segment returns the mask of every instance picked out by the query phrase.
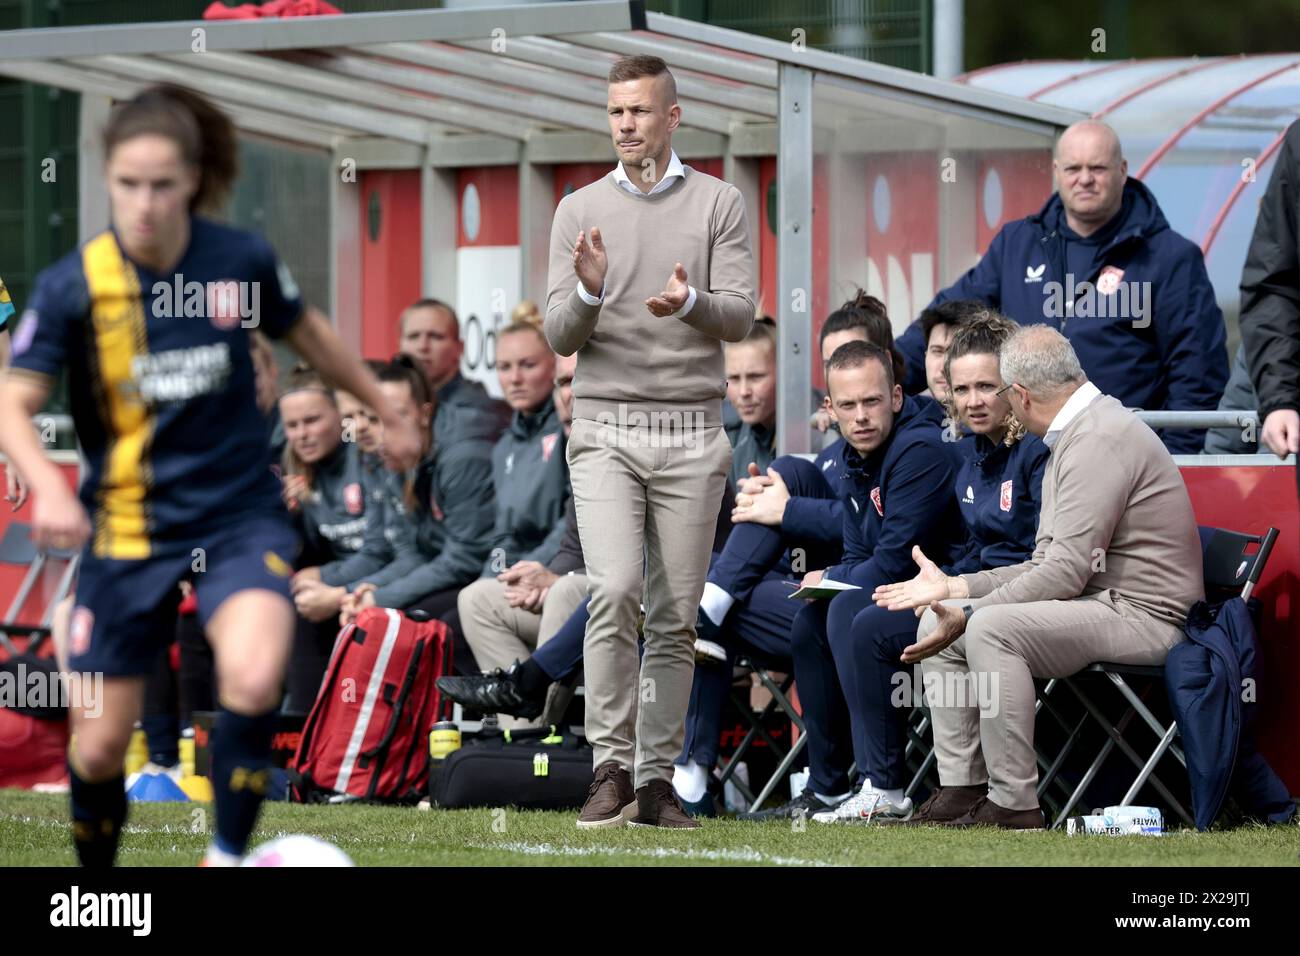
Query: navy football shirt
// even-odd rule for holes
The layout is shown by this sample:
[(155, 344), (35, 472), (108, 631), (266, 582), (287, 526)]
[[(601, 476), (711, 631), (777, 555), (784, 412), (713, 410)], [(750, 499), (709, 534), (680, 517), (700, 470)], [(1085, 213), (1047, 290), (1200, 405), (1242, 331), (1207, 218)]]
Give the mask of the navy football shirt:
[(280, 507), (279, 485), (267, 465), (266, 421), (257, 408), (248, 330), (255, 327), (274, 338), (284, 335), (298, 319), (303, 307), (291, 276), (262, 237), (199, 218), (192, 218), (190, 243), (173, 272), (160, 275), (128, 259), (110, 228), (39, 274), (30, 304), (14, 332), (12, 368), (18, 373), (55, 377), (63, 367), (68, 369), (73, 419), (88, 468), (80, 493), (93, 523), (93, 554), (108, 558), (147, 558), (161, 545), (187, 542), (244, 514)]

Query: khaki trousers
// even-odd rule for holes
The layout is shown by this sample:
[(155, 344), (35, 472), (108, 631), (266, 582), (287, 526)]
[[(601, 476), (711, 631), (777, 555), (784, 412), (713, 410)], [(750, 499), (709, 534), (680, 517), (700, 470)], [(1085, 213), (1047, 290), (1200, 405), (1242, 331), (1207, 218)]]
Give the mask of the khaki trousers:
[[(1038, 771), (1034, 748), (1035, 691), (1032, 679), (1066, 678), (1095, 662), (1140, 665), (1161, 665), (1169, 650), (1185, 636), (1179, 627), (1153, 619), (1116, 596), (1112, 590), (1081, 598), (1027, 603), (982, 605), (980, 599), (944, 602), (959, 607), (969, 603), (975, 610), (962, 637), (922, 664), (922, 684), (931, 707), (938, 769), (942, 786), (976, 785), (988, 781), (990, 800), (1007, 810), (1037, 809)], [(936, 615), (927, 609), (918, 627), (918, 639), (935, 628)]]
[[(566, 450), (591, 595), (584, 645), (587, 732), (596, 765), (612, 760), (632, 772), (637, 788), (652, 780), (671, 780), (673, 761), (681, 750), (694, 668), (695, 623), (710, 560), (718, 509), (731, 464), (731, 446), (722, 427), (696, 427), (675, 432), (575, 418)], [(638, 662), (636, 622), (640, 603), (646, 608), (643, 655)]]

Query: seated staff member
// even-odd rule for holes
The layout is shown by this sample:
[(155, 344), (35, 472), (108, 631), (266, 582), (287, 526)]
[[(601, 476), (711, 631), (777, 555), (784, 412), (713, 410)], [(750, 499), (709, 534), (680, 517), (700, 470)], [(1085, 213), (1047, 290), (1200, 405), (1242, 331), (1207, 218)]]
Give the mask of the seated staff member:
[(364, 522), (365, 496), (362, 487), (362, 465), (354, 443), (343, 441), (342, 418), (334, 392), (315, 371), (301, 366), (292, 372), (287, 388), (280, 394), (279, 409), (287, 440), (281, 475), (285, 503), (302, 533), (304, 551), (299, 563), (312, 566), (356, 551), (360, 546)]
[[(734, 605), (748, 602), (753, 589), (768, 576), (783, 578), (792, 574), (790, 556), (797, 547), (811, 566), (826, 566), (840, 559), (843, 513), (836, 491), (844, 448), (837, 429), (830, 429), (835, 438), (812, 463), (798, 456), (781, 456), (763, 472), (755, 467), (736, 489), (740, 496), (731, 517), (738, 540), (712, 560), (697, 624), (697, 657), (722, 660), (723, 651), (716, 636)], [(868, 341), (890, 352), (896, 377), (903, 374), (902, 358), (892, 351), (893, 338), (889, 317), (877, 301), (859, 290), (855, 297), (830, 314), (822, 326), (819, 345), (825, 371), (836, 348), (850, 341)], [(776, 637), (784, 644), (789, 630), (783, 623)], [(932, 415), (937, 425), (941, 416)], [(800, 577), (807, 564), (794, 577)]]
[[(360, 467), (362, 489), (365, 496), (365, 522), (360, 549), (322, 564), (303, 567), (294, 576), (290, 586), (299, 612), (310, 620), (337, 619), (343, 600), (366, 576), (386, 566), (397, 556), (393, 541), (409, 532), (411, 526), (400, 503), (402, 482), (386, 469), (379, 454), (381, 431), (373, 411), (363, 406), (348, 393), (337, 389), (335, 396), (342, 420), (344, 442), (354, 444)], [(378, 376), (388, 363), (368, 359), (366, 365)]]
[[(992, 675), (997, 700), (941, 699), (931, 703), (940, 785), (909, 823), (1039, 829), (1044, 825), (1037, 793), (1038, 770), (1034, 754), (1035, 679), (1066, 677), (1097, 661), (1146, 666), (1162, 665), (1169, 650), (1183, 639), (1188, 608), (1204, 597), (1198, 532), (1187, 489), (1165, 446), (1146, 424), (1087, 380), (1070, 342), (1053, 328), (1035, 325), (1017, 330), (1000, 349), (1000, 367), (1016, 417), (1053, 450), (1043, 480), (1042, 506), (1033, 555), (1024, 563), (958, 576), (944, 575), (923, 553), (917, 553), (918, 575), (879, 585), (874, 598), (882, 605), (903, 609), (925, 606), (915, 641), (900, 655), (904, 663), (921, 662), (925, 680), (947, 687), (980, 674)], [(1102, 552), (1109, 558), (1100, 569), (1095, 558)]]
[[(1050, 452), (1040, 439), (1028, 434), (1012, 414), (1008, 400), (998, 393), (1004, 386), (998, 367), (998, 351), (1018, 326), (1003, 317), (992, 313), (966, 320), (948, 341), (944, 372), (956, 421), (974, 437), (963, 443), (969, 450), (956, 478), (954, 494), (965, 528), (964, 552), (944, 567), (944, 574), (970, 573), (1020, 563), (1032, 553), (1038, 520), (1042, 478)], [(821, 823), (868, 822), (889, 818), (906, 819), (912, 811), (903, 791), (908, 775), (905, 765), (906, 727), (911, 698), (899, 707), (895, 698), (898, 687), (907, 687), (911, 669), (899, 662), (903, 649), (914, 641), (914, 622), (898, 614), (874, 608), (857, 613), (849, 630), (830, 633), (830, 646), (854, 723), (854, 759), (864, 781), (855, 796), (836, 807), (813, 814)]]
[[(566, 454), (566, 436), (552, 396), (556, 357), (541, 329), (534, 322), (525, 321), (509, 324), (498, 333), (496, 359), (501, 389), (514, 414), (509, 427), (493, 448), (492, 456), (496, 514), (489, 555), (479, 577), (494, 577), (520, 562), (548, 563), (558, 551), (566, 533), (565, 512), (571, 495)], [(449, 625), (457, 640), (456, 672), (464, 674), (487, 669), (473, 657), (462, 631), (457, 595), (449, 594), (428, 609)], [(494, 666), (508, 666), (508, 660)]]
[[(365, 505), (361, 465), (355, 443), (343, 442), (341, 415), (333, 391), (314, 370), (300, 366), (291, 374), (289, 383), (278, 402), (287, 442), (282, 469), (283, 496), (303, 545), (298, 567), (310, 567), (354, 553), (361, 548)], [(286, 711), (306, 713), (314, 701), (337, 634), (336, 610), (308, 600), (316, 592), (304, 592), (294, 597), (297, 616), (294, 646), (288, 669)]]
[(864, 697), (855, 673), (838, 669), (831, 641), (858, 628), (867, 633), (915, 629), (915, 617), (876, 608), (870, 598), (875, 585), (893, 581), (901, 570), (913, 569), (912, 549), (919, 545), (947, 558), (958, 550), (964, 537), (952, 490), (956, 471), (949, 448), (934, 420), (943, 416), (937, 404), (904, 396), (888, 353), (868, 343), (849, 342), (832, 356), (828, 375), (829, 397), (848, 445), (840, 488), (845, 513), (843, 559), (829, 568), (810, 571), (802, 578), (806, 587), (830, 580), (859, 586), (831, 599), (808, 602), (795, 616), (791, 634), (795, 675), (806, 722), (810, 775), (803, 811), (831, 809), (849, 796), (853, 787), (848, 773), (855, 754), (864, 751), (864, 714), (855, 705)]
[[(449, 624), (457, 643), (456, 672), (471, 673), (486, 666), (475, 659), (460, 625), (457, 604), (460, 590), (477, 577), (493, 577), (521, 561), (549, 562), (558, 551), (565, 532), (564, 516), (569, 490), (563, 430), (551, 393), (556, 359), (537, 325), (523, 321), (506, 327), (498, 333), (496, 360), (502, 390), (514, 413), (510, 426), (491, 451), (491, 489), (495, 496), (493, 528), (478, 547), (483, 556), (478, 574), (438, 589), (427, 589), (414, 605)], [(494, 661), (492, 666), (508, 666), (510, 661)], [(374, 597), (382, 607), (382, 593)]]
[(458, 318), (450, 305), (435, 298), (422, 298), (406, 308), (399, 318), (400, 351), (413, 357), (429, 382), (435, 408), (432, 426), (444, 446), (455, 445), (465, 438), (495, 443), (510, 421), (510, 409), (505, 403), (489, 396), (482, 383), (462, 377), (460, 370), (460, 362), (464, 347)]
[(405, 609), (441, 607), (444, 611), (459, 589), (476, 578), (489, 551), (494, 509), (490, 446), (480, 440), (464, 439), (444, 448), (433, 433), (434, 401), (427, 380), (412, 358), (400, 354), (378, 374), (380, 390), (400, 417), (416, 423), (423, 438), (421, 461), (412, 472), (393, 476), (386, 505), (398, 521), (403, 511), (412, 526), (410, 534), (395, 536), (393, 560), (358, 584), (341, 604), (340, 624), (349, 623), (362, 608), (379, 606)]
[[(889, 322), (886, 306), (877, 298), (859, 288), (854, 297), (830, 315), (822, 325), (820, 341), (825, 342), (827, 335), (848, 328), (847, 322), (861, 323), (868, 315)], [(837, 421), (825, 404), (825, 389), (813, 388), (815, 411), (811, 419), (814, 435), (814, 446), (819, 452), (840, 439)], [(823, 351), (823, 380), (828, 359)], [(890, 338), (892, 342), (892, 325)]]
[(949, 344), (944, 374), (951, 387), (950, 405), (960, 426), (973, 436), (972, 450), (958, 472), (955, 493), (968, 535), (962, 555), (944, 568), (946, 574), (962, 574), (1020, 563), (1031, 555), (1041, 502), (1041, 486), (1050, 451), (1040, 438), (1025, 430), (1011, 409), (997, 361), (1001, 345), (1019, 328), (1014, 322), (994, 312), (971, 320), (956, 331)]
[(496, 362), (502, 391), (513, 412), (509, 427), (492, 449), (493, 477), (496, 494), (496, 518), (492, 539), (492, 551), (483, 569), (484, 576), (494, 575), (520, 561), (548, 562), (557, 552), (565, 532), (564, 516), (570, 493), (563, 426), (553, 396), (556, 357), (539, 325), (525, 321), (509, 325), (498, 332)]
[(748, 465), (755, 464), (761, 473), (766, 471), (776, 454), (777, 345), (775, 324), (769, 317), (756, 318), (750, 333), (738, 342), (724, 344), (724, 362), (727, 381), (727, 397), (740, 419), (740, 425), (732, 439), (733, 461), (730, 477), (733, 488), (750, 475)]

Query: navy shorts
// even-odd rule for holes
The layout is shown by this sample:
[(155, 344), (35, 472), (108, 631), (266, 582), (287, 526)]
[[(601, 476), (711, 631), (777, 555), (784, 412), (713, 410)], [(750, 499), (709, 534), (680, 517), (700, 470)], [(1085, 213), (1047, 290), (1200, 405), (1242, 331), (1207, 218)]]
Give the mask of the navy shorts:
[(147, 559), (123, 560), (94, 557), (88, 544), (79, 568), (75, 609), (71, 617), (69, 647), (70, 666), (73, 671), (102, 673), (107, 677), (141, 676), (153, 671), (159, 652), (174, 640), (180, 580), (191, 579), (197, 596), (199, 621), (204, 627), (227, 597), (250, 588), (274, 591), (290, 600), (289, 581), (300, 544), (284, 515), (273, 513), (241, 518), (214, 532), (182, 541), (154, 545), (154, 554)]

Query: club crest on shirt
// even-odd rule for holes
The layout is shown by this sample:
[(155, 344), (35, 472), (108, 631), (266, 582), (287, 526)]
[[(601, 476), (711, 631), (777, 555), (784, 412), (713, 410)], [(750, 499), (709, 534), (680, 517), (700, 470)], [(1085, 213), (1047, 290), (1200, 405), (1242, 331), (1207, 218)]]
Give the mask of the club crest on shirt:
[(1104, 295), (1114, 294), (1118, 289), (1125, 271), (1113, 266), (1108, 265), (1101, 271), (1096, 284), (1097, 291)]
[(364, 498), (362, 489), (360, 484), (355, 482), (348, 485), (344, 488), (343, 499), (346, 511), (351, 515), (360, 515), (364, 509)]
[(542, 457), (544, 462), (548, 462), (558, 441), (558, 433), (543, 435), (541, 442)]
[(75, 609), (69, 628), (70, 642), (69, 650), (71, 655), (78, 656), (86, 654), (90, 648), (94, 622), (94, 614), (90, 609), (84, 606), (80, 606)]
[(872, 503), (880, 516), (883, 517), (883, 510), (880, 486), (876, 486), (871, 491), (870, 495)]
[(431, 492), (429, 501), (430, 503), (430, 511), (435, 520), (440, 521), (444, 520), (444, 514), (437, 501), (435, 496)]
[(206, 283), (208, 315), (212, 325), (223, 331), (228, 331), (240, 323), (243, 317), (241, 284), (232, 279)]
[(1000, 494), (1000, 509), (1004, 512), (1010, 512), (1012, 507), (1013, 493), (1013, 480), (1008, 480), (1001, 483)]

